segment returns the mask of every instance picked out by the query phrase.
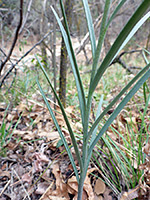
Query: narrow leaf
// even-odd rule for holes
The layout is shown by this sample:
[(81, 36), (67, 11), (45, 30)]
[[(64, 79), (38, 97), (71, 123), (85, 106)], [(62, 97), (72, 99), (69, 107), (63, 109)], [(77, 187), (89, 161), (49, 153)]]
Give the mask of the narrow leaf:
[(90, 153), (93, 149), (96, 144), (100, 138), (108, 128), (113, 121), (119, 113), (127, 103), (138, 90), (142, 85), (150, 76), (150, 69), (149, 69), (136, 84), (129, 92), (126, 96), (117, 107), (110, 117), (109, 118), (105, 124), (102, 128), (97, 136), (93, 142), (90, 146), (89, 151), (89, 155)]
[(109, 19), (109, 20), (107, 24), (107, 29), (108, 27), (112, 21), (113, 20), (120, 9), (127, 0), (122, 0), (117, 6)]
[[(90, 86), (90, 93), (93, 93), (98, 83), (105, 71), (109, 66), (113, 60), (117, 55), (119, 52), (127, 43), (131, 38), (133, 35), (142, 25), (150, 16), (150, 12), (148, 12), (141, 20), (141, 18), (147, 9), (150, 5), (150, 1), (145, 1), (147, 0), (143, 1), (139, 7), (135, 12), (126, 25), (121, 32), (117, 38), (109, 51), (106, 56), (99, 68)], [(139, 24), (138, 22), (139, 20)]]
[[(80, 75), (77, 64), (75, 56), (72, 45), (70, 35), (68, 31), (68, 28), (65, 32), (65, 30), (57, 14), (53, 8), (52, 6), (51, 8), (56, 18), (58, 23), (61, 30), (61, 32), (63, 36), (67, 50), (70, 61), (72, 68), (76, 83), (76, 86), (78, 91), (78, 95), (80, 107), (82, 120), (82, 121), (84, 125), (84, 119), (85, 103), (85, 96), (83, 86)], [(64, 16), (65, 16), (64, 9), (62, 11)], [(67, 22), (65, 22), (65, 23), (67, 27)], [(62, 5), (63, 7), (63, 4)], [(66, 32), (67, 31), (67, 34)]]
[[(104, 95), (102, 95), (100, 100), (99, 103), (96, 115), (96, 121), (100, 115), (102, 106), (103, 100)], [(97, 125), (92, 133), (92, 135), (91, 139), (90, 144), (93, 142), (96, 137), (97, 129), (98, 129), (98, 125)]]
[[(106, 31), (106, 27), (108, 15), (111, 2), (111, 0), (106, 0), (105, 5), (103, 17), (100, 31), (100, 35), (99, 36), (97, 48), (95, 53), (93, 62), (92, 69), (90, 84), (87, 103), (85, 114), (85, 118), (84, 122), (85, 120), (84, 129), (84, 133), (87, 133), (87, 129), (89, 125), (89, 119), (91, 107), (92, 99), (92, 93), (90, 88), (93, 80), (96, 73), (99, 60), (102, 47), (103, 42), (105, 37)], [(84, 144), (83, 145), (84, 147)]]
[(92, 68), (91, 81), (91, 83), (96, 73), (99, 60), (101, 52), (102, 47), (106, 33), (107, 29), (106, 26), (108, 18), (108, 16), (110, 8), (111, 0), (106, 0), (105, 5), (103, 16), (101, 25), (99, 37), (98, 42), (97, 48), (94, 56), (93, 64)]
[(37, 78), (37, 84), (44, 100), (51, 116), (57, 129), (62, 140), (65, 147), (71, 163), (73, 167), (78, 183), (79, 181), (79, 177), (78, 173), (73, 157), (69, 148), (66, 140), (61, 130), (54, 114), (47, 100), (43, 90)]
[(91, 42), (91, 46), (92, 52), (93, 57), (94, 57), (96, 48), (96, 42), (94, 29), (92, 19), (91, 13), (89, 8), (88, 1), (86, 0), (82, 0), (83, 3), (86, 16), (86, 18), (88, 26), (89, 33)]
[(77, 158), (81, 169), (83, 168), (82, 165), (81, 157), (80, 154), (78, 146), (73, 132), (69, 122), (68, 118), (66, 114), (63, 106), (60, 100), (60, 99), (57, 94), (51, 83), (47, 73), (41, 63), (38, 57), (35, 55), (37, 60), (38, 60), (39, 65), (40, 63), (40, 68), (41, 68), (49, 84), (49, 85), (51, 88), (57, 100), (63, 115), (65, 121), (70, 135), (74, 148), (74, 149), (76, 153)]
[(96, 120), (92, 126), (89, 132), (88, 137), (89, 139), (91, 135), (95, 128), (98, 124), (100, 121), (104, 116), (110, 109), (121, 97), (132, 85), (136, 82), (139, 78), (140, 77), (149, 69), (150, 65), (149, 63), (148, 65), (147, 65), (133, 78), (121, 91), (113, 100), (105, 109), (101, 114)]

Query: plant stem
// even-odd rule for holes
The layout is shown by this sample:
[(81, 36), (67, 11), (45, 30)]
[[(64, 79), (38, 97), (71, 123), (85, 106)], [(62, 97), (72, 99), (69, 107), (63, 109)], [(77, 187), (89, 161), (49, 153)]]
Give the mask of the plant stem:
[(82, 171), (80, 175), (79, 183), (78, 188), (78, 196), (77, 200), (82, 200), (83, 189), (85, 177), (85, 173)]

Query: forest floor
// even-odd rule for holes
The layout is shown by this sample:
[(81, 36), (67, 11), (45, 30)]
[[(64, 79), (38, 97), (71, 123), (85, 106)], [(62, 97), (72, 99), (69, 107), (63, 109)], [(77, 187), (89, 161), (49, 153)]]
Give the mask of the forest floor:
[[(31, 93), (31, 85), (29, 85), (27, 90), (22, 89), (18, 82), (7, 92), (6, 88), (1, 91), (0, 114), (0, 173), (0, 200), (51, 200), (60, 199), (67, 200), (77, 200), (77, 190), (78, 184), (73, 169), (61, 140), (58, 132), (55, 127), (52, 119), (36, 86)], [(143, 88), (141, 88), (115, 120), (95, 149), (88, 171), (84, 185), (83, 199), (87, 200), (127, 200), (136, 199), (146, 200), (150, 199), (150, 141), (149, 137), (150, 133), (150, 105), (148, 101), (147, 110), (143, 94)], [(126, 72), (121, 66), (116, 66), (116, 72), (114, 67), (106, 74), (104, 79), (97, 89), (94, 97), (93, 104), (96, 108), (100, 95), (104, 93), (104, 103), (102, 109), (110, 102), (121, 89), (122, 85), (125, 85), (134, 75)], [(70, 82), (72, 78), (72, 73), (70, 73), (68, 83), (68, 92), (66, 112), (70, 121), (73, 130), (76, 135), (79, 147), (82, 148), (82, 126), (77, 101), (76, 92), (74, 88), (74, 82)], [(54, 110), (59, 125), (69, 145), (71, 146), (71, 142), (68, 131), (60, 110), (59, 106), (54, 103), (50, 94), (48, 98), (50, 104)], [(18, 71), (18, 77), (23, 79), (23, 76), (29, 74), (22, 72), (25, 66), (32, 65), (33, 54), (22, 62), (22, 66)], [(81, 69), (84, 85), (86, 86), (90, 70), (82, 66)], [(84, 55), (79, 54), (78, 61), (83, 65), (85, 61)], [(71, 151), (76, 162), (77, 169), (80, 169), (74, 151), (71, 147)], [(91, 110), (90, 124), (94, 121), (95, 113)], [(105, 121), (116, 108), (114, 107), (107, 113)], [(17, 58), (20, 54), (20, 50), (16, 50), (13, 56)], [(21, 47), (25, 53), (30, 46)], [(120, 162), (119, 164), (117, 159), (113, 154), (118, 155)], [(59, 60), (59, 46), (57, 59)], [(112, 147), (108, 147), (108, 140)], [(28, 85), (27, 78), (24, 84)], [(18, 102), (11, 101), (11, 98)], [(17, 92), (18, 96), (14, 98)], [(111, 139), (114, 143), (110, 143)], [(33, 76), (32, 70), (30, 70), (32, 75)]]

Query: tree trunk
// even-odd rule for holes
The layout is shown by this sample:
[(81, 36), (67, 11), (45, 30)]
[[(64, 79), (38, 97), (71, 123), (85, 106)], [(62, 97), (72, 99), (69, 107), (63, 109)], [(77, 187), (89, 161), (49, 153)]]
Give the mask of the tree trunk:
[[(63, 37), (62, 38), (61, 49), (60, 66), (60, 70), (59, 87), (59, 96), (62, 103), (65, 108), (66, 106), (66, 87), (67, 71), (67, 67), (68, 67), (67, 65), (68, 61), (67, 56), (68, 58), (67, 53), (67, 51)], [(68, 23), (69, 27), (70, 29), (71, 27), (72, 19), (72, 15), (74, 0), (66, 0), (65, 3), (65, 10)]]

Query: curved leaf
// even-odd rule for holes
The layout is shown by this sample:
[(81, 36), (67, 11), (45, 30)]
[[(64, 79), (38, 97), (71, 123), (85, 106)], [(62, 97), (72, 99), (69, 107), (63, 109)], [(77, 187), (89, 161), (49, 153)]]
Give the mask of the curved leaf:
[[(135, 12), (126, 25), (121, 32), (117, 38), (109, 51), (106, 56), (99, 68), (93, 80), (91, 86), (90, 84), (90, 89), (89, 89), (91, 94), (93, 93), (98, 83), (105, 71), (109, 66), (113, 60), (117, 55), (119, 52), (127, 43), (135, 33), (150, 16), (150, 12), (148, 12), (143, 18), (142, 16), (150, 5), (150, 1), (144, 0), (139, 7)], [(142, 17), (142, 20), (141, 18)]]
[(132, 85), (136, 82), (139, 78), (140, 77), (147, 71), (150, 66), (150, 64), (147, 65), (133, 78), (121, 91), (112, 101), (105, 109), (101, 114), (96, 120), (92, 126), (88, 134), (88, 138), (90, 138), (91, 135), (94, 130), (100, 121), (104, 116), (110, 109), (121, 97)]
[(57, 129), (62, 140), (65, 147), (70, 160), (74, 170), (78, 183), (79, 181), (79, 177), (77, 169), (72, 155), (66, 140), (60, 128), (56, 118), (47, 100), (43, 90), (37, 78), (37, 84), (44, 100), (49, 111), (52, 118)]
[(129, 92), (126, 96), (117, 107), (110, 117), (109, 118), (105, 124), (102, 128), (93, 142), (90, 146), (89, 151), (89, 155), (90, 153), (93, 149), (96, 144), (100, 138), (108, 128), (113, 121), (119, 113), (127, 103), (138, 90), (142, 85), (150, 76), (150, 69), (149, 69), (136, 84)]
[[(72, 68), (76, 83), (77, 91), (78, 91), (78, 95), (80, 106), (82, 121), (84, 124), (84, 119), (85, 103), (86, 105), (85, 100), (85, 96), (83, 86), (80, 75), (77, 64), (75, 56), (72, 45), (69, 32), (68, 33), (68, 28), (65, 30), (57, 14), (53, 8), (52, 6), (51, 8), (56, 18), (62, 33), (66, 47), (70, 61)], [(62, 9), (62, 11), (64, 16), (65, 16), (64, 10), (63, 7), (63, 3), (62, 6), (63, 11)], [(67, 22), (65, 22), (67, 28)], [(67, 34), (66, 32), (67, 30)]]
[(83, 3), (86, 16), (86, 18), (88, 26), (89, 33), (91, 42), (91, 46), (93, 58), (95, 56), (96, 44), (96, 42), (94, 30), (92, 19), (91, 13), (89, 8), (88, 1), (86, 0), (82, 0)]
[(82, 163), (82, 162), (78, 146), (73, 132), (68, 119), (62, 104), (56, 92), (51, 83), (47, 73), (46, 72), (40, 61), (36, 55), (36, 60), (37, 58), (39, 65), (40, 63), (40, 68), (41, 68), (49, 84), (49, 85), (51, 88), (57, 100), (63, 115), (65, 121), (70, 135), (74, 148), (74, 149), (76, 153), (77, 158), (81, 169), (83, 168)]

